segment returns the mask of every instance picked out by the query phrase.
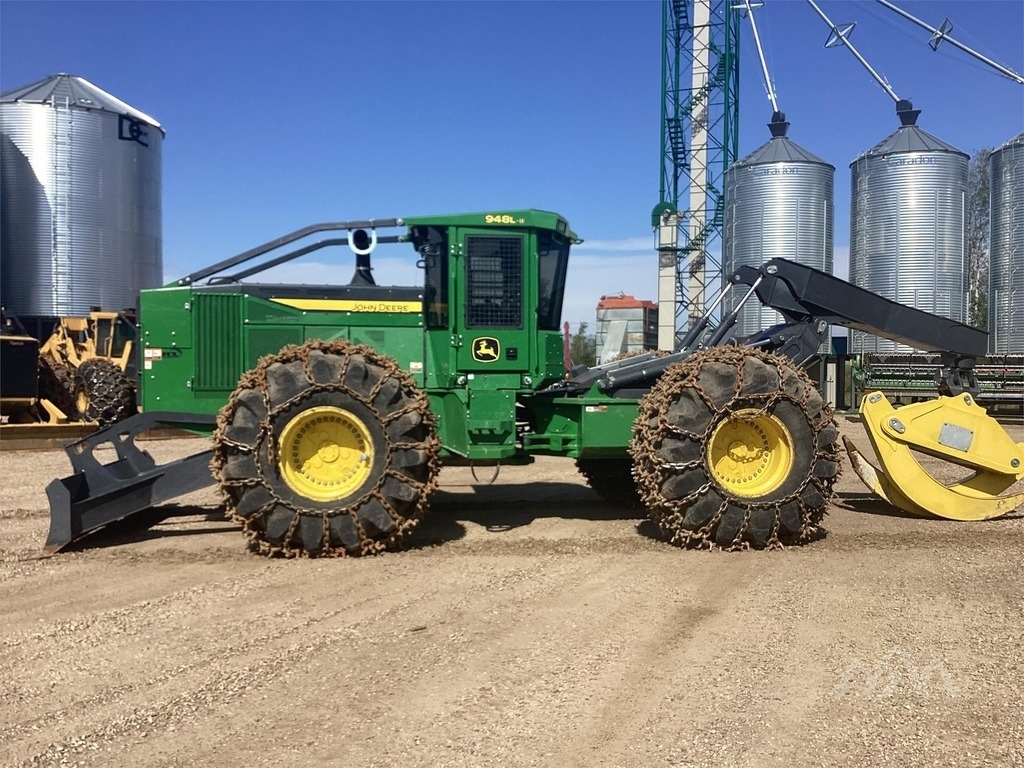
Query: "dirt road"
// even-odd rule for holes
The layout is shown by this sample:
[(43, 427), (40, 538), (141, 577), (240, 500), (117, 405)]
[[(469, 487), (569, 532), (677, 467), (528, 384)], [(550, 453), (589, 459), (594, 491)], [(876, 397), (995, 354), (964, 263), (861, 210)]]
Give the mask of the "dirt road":
[[(782, 552), (702, 553), (672, 549), (642, 517), (599, 501), (566, 460), (540, 460), (533, 466), (503, 469), (495, 485), (476, 485), (467, 469), (446, 469), (430, 515), (407, 551), (371, 559), (318, 561), (269, 560), (246, 554), (239, 531), (221, 519), (213, 491), (196, 492), (153, 528), (119, 528), (53, 559), (38, 556), (48, 523), (44, 485), (67, 470), (62, 452), (0, 453), (0, 764), (15, 766), (552, 766), (1024, 766), (1024, 515), (973, 524), (907, 518), (870, 499), (847, 465), (824, 541)], [(154, 442), (150, 450), (159, 457), (191, 453), (201, 441)], [(842, 425), (867, 447), (859, 425)], [(1024, 440), (1024, 427), (1010, 427), (1015, 440)]]

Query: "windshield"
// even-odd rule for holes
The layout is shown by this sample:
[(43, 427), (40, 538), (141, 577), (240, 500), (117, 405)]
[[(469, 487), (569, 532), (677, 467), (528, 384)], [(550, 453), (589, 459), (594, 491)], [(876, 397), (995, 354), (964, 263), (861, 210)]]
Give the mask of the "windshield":
[(570, 245), (570, 241), (554, 232), (546, 231), (537, 234), (537, 243), (539, 267), (538, 274), (538, 329), (543, 330), (557, 330), (561, 319), (562, 308)]

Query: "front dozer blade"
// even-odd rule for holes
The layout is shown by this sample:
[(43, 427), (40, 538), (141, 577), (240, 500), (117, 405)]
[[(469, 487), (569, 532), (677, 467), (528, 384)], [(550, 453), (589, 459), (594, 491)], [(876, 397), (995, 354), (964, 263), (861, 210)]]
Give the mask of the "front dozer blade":
[[(207, 430), (214, 424), (215, 416), (156, 412), (138, 414), (94, 433), (64, 447), (76, 473), (67, 477), (51, 481), (46, 489), (50, 507), (50, 529), (43, 549), (46, 554), (54, 554), (81, 537), (111, 523), (144, 511), (160, 503), (213, 484), (209, 465), (212, 449), (158, 466), (150, 454), (134, 444), (138, 435), (157, 427), (196, 428)], [(103, 445), (112, 445), (117, 457), (115, 461), (102, 465), (93, 452)]]
[[(991, 519), (1005, 514), (1024, 504), (1024, 492), (1001, 495), (1024, 477), (1024, 443), (1014, 443), (1004, 429), (967, 395), (947, 397), (903, 407), (897, 411), (879, 391), (864, 396), (860, 409), (862, 420), (881, 467), (875, 467), (864, 458), (849, 439), (843, 438), (853, 467), (868, 487), (891, 504), (915, 515), (930, 515), (961, 521)], [(942, 482), (924, 469), (915, 457), (915, 451), (941, 459), (971, 475), (958, 481)]]

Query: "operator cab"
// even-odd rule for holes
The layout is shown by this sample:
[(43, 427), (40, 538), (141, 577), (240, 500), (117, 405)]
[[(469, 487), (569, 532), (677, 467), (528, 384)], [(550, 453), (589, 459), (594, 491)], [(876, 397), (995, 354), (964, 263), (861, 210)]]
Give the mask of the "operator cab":
[(445, 330), (446, 342), (454, 348), (453, 369), (465, 375), (502, 372), (530, 374), (545, 378), (564, 374), (559, 330), (570, 246), (579, 241), (559, 215), (533, 209), (500, 213), (409, 220), (411, 237), (425, 271), (424, 318), (427, 330)]

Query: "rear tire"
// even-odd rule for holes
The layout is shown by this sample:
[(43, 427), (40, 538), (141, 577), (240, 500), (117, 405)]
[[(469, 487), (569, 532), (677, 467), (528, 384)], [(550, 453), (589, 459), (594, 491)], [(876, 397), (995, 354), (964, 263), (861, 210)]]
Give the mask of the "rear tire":
[(90, 359), (82, 363), (74, 373), (75, 412), (81, 421), (96, 421), (102, 427), (123, 420), (135, 412), (135, 395), (134, 388), (124, 372), (115, 364), (107, 360), (99, 359)]
[(667, 370), (650, 393), (641, 400), (631, 447), (638, 487), (650, 515), (669, 541), (681, 547), (720, 549), (772, 548), (808, 542), (824, 535), (820, 524), (826, 512), (840, 468), (838, 432), (831, 410), (807, 375), (787, 359), (749, 347), (718, 347), (704, 350)]
[(66, 415), (69, 420), (74, 420), (77, 412), (74, 388), (74, 374), (71, 368), (64, 364), (56, 362), (48, 357), (40, 357), (38, 361), (38, 396), (50, 402)]
[(254, 552), (292, 556), (356, 556), (394, 549), (425, 513), (438, 473), (436, 423), (426, 396), (392, 359), (369, 348), (342, 341), (328, 342), (314, 341), (261, 359), (256, 368), (246, 373), (218, 417), (211, 467), (224, 496), (228, 515), (242, 525)]
[(586, 480), (588, 485), (606, 501), (615, 505), (637, 507), (642, 503), (632, 473), (632, 460), (628, 458), (622, 459), (577, 459), (576, 464), (577, 469)]

